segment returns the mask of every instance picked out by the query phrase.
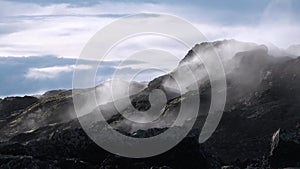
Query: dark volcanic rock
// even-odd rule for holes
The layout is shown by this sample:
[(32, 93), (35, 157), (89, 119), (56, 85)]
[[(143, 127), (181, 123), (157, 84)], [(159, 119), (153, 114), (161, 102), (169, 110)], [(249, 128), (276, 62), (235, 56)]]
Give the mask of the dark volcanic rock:
[[(7, 156), (13, 156), (17, 158), (13, 160), (19, 160), (25, 157), (29, 157), (33, 161), (27, 163), (20, 166), (22, 168), (30, 167), (32, 163), (39, 162), (43, 164), (54, 164), (55, 168), (97, 168), (99, 163), (106, 158), (109, 153), (105, 151), (98, 146), (86, 136), (85, 132), (80, 128), (74, 128), (72, 129), (67, 129), (55, 132), (50, 138), (45, 137), (40, 140), (36, 140), (36, 138), (34, 138), (26, 144), (21, 144), (16, 142), (12, 142), (0, 143), (0, 154)], [(3, 165), (10, 165), (10, 160), (3, 162)]]
[(0, 168), (3, 169), (56, 169), (55, 164), (52, 162), (48, 161), (44, 162), (34, 158), (30, 156), (16, 156), (4, 155), (0, 155)]
[[(99, 147), (87, 137), (83, 130), (79, 128), (75, 128), (73, 129), (68, 129), (56, 132), (48, 139), (42, 139), (38, 141), (33, 140), (24, 145), (16, 142), (12, 142), (0, 143), (0, 157), (1, 165), (6, 166), (17, 166), (23, 168), (29, 167), (44, 168), (83, 168), (87, 169), (92, 168), (117, 168), (121, 169), (134, 168), (138, 169), (143, 168), (149, 169), (154, 167), (159, 168), (168, 168), (178, 169), (189, 168), (193, 169), (200, 168), (220, 168), (220, 164), (216, 158), (206, 152), (199, 144), (196, 135), (190, 135), (172, 149), (160, 155), (154, 157), (137, 159), (131, 159), (110, 154)], [(155, 129), (151, 129), (151, 133), (155, 135)], [(139, 134), (147, 132), (140, 131)], [(3, 157), (11, 157), (7, 159)]]
[[(101, 165), (101, 169), (106, 167), (114, 169), (119, 168), (128, 168), (137, 169), (144, 168), (148, 169), (152, 168), (165, 169), (182, 169), (186, 168), (193, 169), (204, 168), (202, 169), (209, 168), (220, 168), (220, 164), (217, 158), (209, 154), (203, 149), (198, 142), (198, 137), (194, 136), (195, 135), (190, 135), (184, 139), (177, 145), (172, 149), (160, 155), (152, 157), (139, 159), (131, 159), (117, 156), (113, 155), (108, 157)], [(151, 129), (152, 133), (157, 133), (152, 131), (155, 129)], [(147, 131), (141, 132), (140, 130), (140, 134)]]
[(0, 115), (5, 115), (7, 113), (11, 113), (17, 110), (25, 109), (27, 107), (37, 102), (39, 100), (35, 97), (29, 96), (26, 96), (22, 97), (9, 97), (5, 98), (2, 100), (0, 100)]

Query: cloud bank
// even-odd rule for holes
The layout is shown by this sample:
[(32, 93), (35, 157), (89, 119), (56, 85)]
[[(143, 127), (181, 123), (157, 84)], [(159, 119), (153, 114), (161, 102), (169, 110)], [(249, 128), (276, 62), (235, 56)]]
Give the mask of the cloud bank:
[(58, 66), (39, 68), (30, 68), (25, 76), (26, 78), (33, 79), (51, 79), (55, 78), (64, 73), (73, 72), (75, 68), (78, 69), (84, 70), (91, 69), (91, 66), (87, 65), (67, 65), (65, 66)]
[[(18, 1), (0, 1), (0, 16), (1, 20), (0, 37), (0, 56), (26, 56), (55, 55), (60, 57), (77, 58), (88, 39), (92, 37), (94, 33), (117, 18), (131, 14), (143, 12), (155, 12), (172, 14), (186, 19), (199, 28), (210, 41), (227, 38), (232, 38), (243, 41), (264, 42), (268, 42), (280, 47), (286, 48), (291, 45), (299, 43), (300, 29), (300, 24), (298, 20), (299, 12), (295, 7), (299, 6), (300, 2), (293, 0), (282, 1), (278, 0), (264, 1), (260, 2), (256, 0), (252, 2), (246, 1), (244, 3), (233, 1), (226, 3), (221, 6), (222, 2), (217, 3), (197, 1), (191, 1), (190, 4), (179, 1), (165, 1), (161, 2), (157, 1), (136, 1), (132, 2), (118, 1), (100, 1), (100, 3), (91, 3), (85, 6), (71, 1), (60, 3), (53, 1), (41, 3), (26, 3)], [(136, 42), (130, 45), (127, 45), (128, 49), (135, 48)], [(145, 41), (142, 45), (151, 47), (152, 44)], [(161, 44), (160, 47), (168, 47), (167, 43)]]

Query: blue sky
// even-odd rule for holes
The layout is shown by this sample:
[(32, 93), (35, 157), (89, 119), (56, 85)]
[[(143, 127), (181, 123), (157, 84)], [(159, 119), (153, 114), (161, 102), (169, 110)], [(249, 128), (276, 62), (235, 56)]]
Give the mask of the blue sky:
[[(300, 44), (300, 1), (296, 0), (237, 0), (219, 1), (193, 0), (189, 1), (169, 0), (152, 0), (148, 1), (132, 0), (94, 0), (88, 1), (64, 0), (12, 0), (10, 1), (0, 1), (0, 96), (17, 95), (40, 93), (52, 89), (72, 87), (72, 75), (76, 60), (87, 41), (99, 30), (116, 19), (128, 15), (142, 12), (165, 13), (181, 17), (191, 22), (211, 41), (227, 38), (260, 43), (270, 43), (284, 49), (293, 44)], [(101, 67), (97, 77), (99, 82), (109, 79), (120, 61), (122, 56), (127, 55), (141, 48), (156, 47), (175, 52), (178, 58), (182, 58), (188, 49), (178, 47), (167, 40), (149, 38), (137, 38), (120, 47), (118, 51), (113, 52), (110, 59), (106, 61), (106, 65)], [(129, 73), (133, 69), (140, 69), (146, 66), (143, 62), (135, 62), (135, 64), (129, 64), (123, 68), (125, 73)], [(145, 81), (158, 73), (148, 72)], [(87, 69), (84, 65), (81, 69)]]

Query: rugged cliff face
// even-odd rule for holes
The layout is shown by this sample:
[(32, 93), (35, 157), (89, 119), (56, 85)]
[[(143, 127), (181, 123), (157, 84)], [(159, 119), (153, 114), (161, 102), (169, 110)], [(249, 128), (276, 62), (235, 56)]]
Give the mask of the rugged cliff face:
[[(39, 97), (11, 97), (0, 100), (0, 168), (129, 168), (221, 168), (221, 166), (245, 168), (269, 168), (300, 167), (299, 160), (299, 142), (300, 108), (299, 104), (300, 98), (300, 57), (273, 57), (266, 46), (262, 46), (251, 43), (245, 43), (232, 40), (225, 41), (209, 42), (196, 45), (193, 49), (206, 54), (211, 50), (215, 50), (222, 59), (227, 77), (227, 98), (225, 110), (219, 126), (210, 139), (202, 144), (198, 144), (198, 138), (209, 109), (211, 98), (211, 88), (202, 63), (194, 57), (193, 50), (189, 52), (174, 71), (169, 74), (159, 77), (150, 82), (146, 88), (137, 83), (137, 90), (131, 96), (131, 101), (135, 109), (124, 107), (123, 112), (118, 112), (114, 107), (113, 103), (107, 103), (99, 106), (100, 110), (105, 113), (105, 117), (112, 127), (124, 134), (134, 137), (149, 137), (164, 132), (174, 121), (183, 102), (189, 103), (194, 96), (194, 91), (188, 89), (181, 95), (173, 84), (173, 76), (183, 71), (182, 65), (189, 65), (198, 76), (197, 83), (201, 92), (200, 106), (197, 119), (193, 129), (183, 141), (170, 151), (155, 157), (143, 159), (129, 159), (110, 154), (99, 147), (87, 137), (77, 121), (73, 106), (72, 94), (71, 90), (64, 90), (50, 91)], [(134, 115), (150, 108), (149, 93), (155, 89), (163, 89), (168, 99), (166, 106), (161, 109), (162, 115), (156, 122), (142, 126), (138, 126), (126, 119), (120, 114), (125, 112)], [(97, 109), (80, 118), (92, 118)], [(92, 89), (87, 89), (83, 91), (77, 90), (75, 94), (80, 94)]]
[[(285, 61), (281, 60), (265, 67), (258, 75), (257, 85), (254, 89), (248, 90), (243, 90), (244, 94), (231, 101), (227, 106), (222, 119), (217, 130), (210, 139), (205, 144), (213, 150), (210, 150), (220, 155), (224, 161), (230, 162), (235, 159), (243, 160), (252, 159), (256, 157), (265, 155), (269, 150), (270, 139), (273, 133), (280, 128), (285, 129), (293, 128), (299, 124), (299, 101), (298, 93), (300, 92), (298, 88), (300, 80), (295, 77), (299, 76), (299, 71), (294, 71), (297, 63), (299, 65), (299, 58)], [(228, 88), (229, 93), (228, 97), (230, 97), (230, 93), (242, 93), (240, 88), (233, 83)]]

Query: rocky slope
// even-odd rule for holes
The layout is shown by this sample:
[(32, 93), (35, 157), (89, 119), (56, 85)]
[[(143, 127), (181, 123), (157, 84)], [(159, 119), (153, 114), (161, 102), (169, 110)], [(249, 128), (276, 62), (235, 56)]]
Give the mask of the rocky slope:
[[(221, 168), (222, 164), (224, 168), (271, 168), (300, 167), (299, 141), (300, 111), (299, 101), (300, 97), (300, 58), (283, 57), (273, 57), (265, 46), (231, 40), (208, 42), (196, 45), (193, 50), (200, 51), (204, 54), (214, 49), (218, 52), (224, 64), (227, 77), (227, 98), (225, 110), (219, 126), (210, 139), (203, 144), (198, 144), (198, 137), (208, 112), (211, 98), (210, 87), (202, 63), (197, 60), (191, 50), (174, 71), (164, 76), (157, 78), (150, 82), (145, 89), (141, 84), (131, 96), (132, 105), (137, 109), (126, 109), (122, 110), (133, 114), (150, 109), (149, 99), (149, 93), (155, 89), (162, 89), (167, 96), (167, 104), (161, 109), (162, 117), (154, 123), (137, 127), (126, 119), (114, 107), (112, 102), (98, 106), (107, 116), (105, 117), (112, 127), (129, 136), (136, 137), (150, 137), (165, 131), (174, 121), (183, 101), (187, 103), (194, 97), (194, 90), (188, 90), (183, 95), (179, 94), (174, 86), (169, 86), (173, 76), (182, 71), (182, 65), (189, 65), (199, 77), (197, 82), (201, 92), (200, 107), (195, 125), (187, 137), (171, 150), (158, 156), (142, 159), (129, 159), (111, 154), (98, 147), (95, 143), (88, 138), (77, 121), (73, 106), (71, 91), (67, 90), (50, 91), (39, 97), (11, 97), (0, 100), (0, 168), (121, 168), (145, 168), (149, 169), (186, 168)], [(92, 89), (81, 91), (76, 91), (75, 94), (80, 94)]]

